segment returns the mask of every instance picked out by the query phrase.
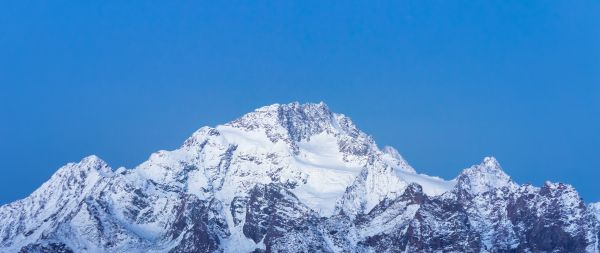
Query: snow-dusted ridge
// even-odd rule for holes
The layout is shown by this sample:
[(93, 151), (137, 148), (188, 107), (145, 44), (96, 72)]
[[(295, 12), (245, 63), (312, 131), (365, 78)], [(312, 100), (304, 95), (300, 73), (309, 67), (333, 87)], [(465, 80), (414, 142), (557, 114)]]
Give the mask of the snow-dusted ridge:
[[(541, 251), (598, 252), (599, 204), (585, 205), (570, 185), (548, 183), (540, 188), (519, 185), (503, 172), (498, 162), (492, 157), (485, 158), (482, 163), (466, 169), (455, 179), (448, 180), (417, 173), (393, 147), (379, 148), (371, 137), (359, 130), (347, 116), (331, 112), (323, 102), (316, 104), (278, 104), (262, 107), (227, 124), (200, 128), (176, 150), (156, 152), (145, 162), (134, 168), (113, 170), (97, 156), (90, 156), (80, 162), (65, 165), (29, 197), (0, 207), (0, 252), (248, 252), (252, 251), (295, 252), (360, 252), (433, 251), (456, 252)], [(538, 236), (558, 235), (554, 243), (545, 243)]]

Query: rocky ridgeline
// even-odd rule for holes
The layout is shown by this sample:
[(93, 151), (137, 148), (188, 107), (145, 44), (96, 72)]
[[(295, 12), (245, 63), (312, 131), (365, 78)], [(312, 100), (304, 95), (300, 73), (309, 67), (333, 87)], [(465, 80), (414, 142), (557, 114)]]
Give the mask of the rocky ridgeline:
[(62, 167), (44, 184), (27, 198), (0, 207), (0, 252), (599, 252), (600, 204), (585, 204), (572, 186), (548, 182), (540, 187), (515, 184), (494, 158), (487, 158), (480, 164), (464, 170), (456, 179), (448, 181), (418, 173), (390, 146), (380, 150), (372, 139), (356, 127), (348, 117), (331, 112), (325, 104), (292, 104), (265, 106), (227, 124), (199, 129), (178, 150), (157, 152), (136, 168), (113, 170), (95, 155)]

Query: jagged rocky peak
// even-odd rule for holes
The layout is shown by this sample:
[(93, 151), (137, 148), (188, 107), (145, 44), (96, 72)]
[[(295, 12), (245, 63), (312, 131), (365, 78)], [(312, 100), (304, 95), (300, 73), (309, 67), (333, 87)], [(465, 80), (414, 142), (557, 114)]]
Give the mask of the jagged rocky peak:
[(58, 169), (47, 182), (38, 189), (34, 194), (46, 197), (50, 192), (54, 192), (60, 189), (61, 190), (71, 189), (76, 191), (94, 184), (98, 181), (104, 178), (109, 178), (115, 175), (114, 173), (107, 163), (94, 154), (87, 157), (76, 163), (70, 163)]
[(384, 153), (389, 155), (394, 158), (401, 160), (404, 160), (402, 156), (400, 154), (394, 147), (388, 146), (384, 146), (384, 148), (382, 150)]
[(401, 196), (402, 196), (410, 198), (421, 198), (425, 196), (422, 186), (416, 183), (410, 183), (406, 188)]
[(466, 169), (457, 177), (457, 189), (476, 195), (491, 191), (497, 189), (501, 189), (506, 187), (512, 189), (518, 187), (507, 174), (502, 169), (498, 161), (493, 157), (485, 157), (482, 163)]
[(206, 138), (210, 136), (219, 136), (220, 132), (216, 129), (212, 127), (204, 126), (199, 129), (192, 134), (189, 138), (184, 141), (183, 147), (201, 146), (205, 144)]
[(110, 166), (103, 160), (99, 157), (95, 155), (91, 155), (84, 158), (79, 162), (77, 163), (71, 163), (64, 167), (76, 168), (80, 171), (92, 171), (97, 172), (101, 175), (106, 176), (110, 176), (113, 172)]
[[(76, 163), (70, 163), (57, 170), (50, 179), (32, 193), (28, 197), (0, 207), (0, 252), (18, 252), (20, 247), (30, 242), (34, 242), (39, 238), (47, 237), (52, 232), (64, 221), (72, 218), (73, 212), (80, 208), (84, 199), (89, 197), (96, 190), (110, 181), (114, 175), (112, 169), (98, 157), (93, 155), (87, 157)], [(59, 252), (52, 248), (32, 248), (24, 248), (21, 252)], [(17, 248), (10, 248), (16, 245)]]
[(264, 135), (272, 144), (286, 143), (294, 154), (298, 154), (301, 142), (309, 142), (316, 136), (322, 137), (326, 136), (335, 138), (339, 151), (347, 155), (364, 156), (372, 153), (377, 150), (374, 140), (355, 126), (351, 119), (342, 114), (332, 112), (325, 103), (303, 103), (294, 102), (287, 104), (275, 104), (259, 108), (228, 123), (214, 127), (203, 127), (196, 131), (189, 139), (185, 141), (184, 146), (190, 147), (195, 146), (201, 146), (208, 137), (224, 134), (242, 135), (256, 139)]
[(416, 171), (403, 157), (394, 147), (388, 146), (384, 146), (382, 150), (383, 154), (388, 156), (390, 159), (391, 157), (390, 162), (397, 165), (398, 167), (402, 168), (406, 171), (412, 172), (415, 173)]
[(344, 134), (354, 138), (364, 135), (353, 123), (351, 119), (342, 114), (333, 113), (325, 103), (309, 103), (301, 104), (297, 102), (286, 104), (275, 104), (259, 108), (225, 125), (241, 128), (248, 130), (264, 129), (271, 140), (276, 141), (282, 138), (286, 138), (290, 141), (297, 142), (310, 139), (314, 135), (325, 132), (329, 134)]
[(585, 204), (579, 194), (573, 186), (568, 184), (560, 183), (555, 183), (548, 181), (546, 181), (539, 191), (540, 195), (547, 198), (552, 199), (557, 199), (559, 203), (558, 204), (565, 207), (576, 208), (584, 208)]
[(63, 166), (46, 183), (27, 198), (0, 207), (0, 252), (599, 252), (597, 239), (600, 235), (600, 203), (585, 205), (571, 185), (549, 182), (541, 187), (517, 186), (493, 157), (486, 157), (482, 163), (466, 169), (455, 179), (450, 181), (417, 173), (393, 147), (385, 147), (380, 150), (369, 136), (359, 130), (348, 117), (333, 112), (323, 103), (295, 103), (262, 107), (229, 123), (199, 129), (176, 150), (156, 152), (145, 162), (132, 169), (119, 169), (115, 172), (100, 158), (93, 156)]
[(80, 184), (84, 183), (89, 180), (95, 180), (99, 178), (106, 177), (111, 177), (114, 173), (107, 163), (95, 155), (91, 155), (86, 157), (79, 162), (75, 163), (70, 163), (58, 169), (50, 179), (47, 183), (58, 184), (66, 184), (72, 185), (76, 183)]
[(257, 109), (253, 112), (246, 114), (226, 125), (243, 128), (250, 130), (259, 128), (282, 127), (290, 132), (290, 134), (296, 141), (305, 136), (315, 134), (331, 127), (333, 124), (335, 116), (329, 109), (327, 105), (322, 102), (317, 104), (311, 103), (301, 104), (297, 102), (286, 104), (274, 104), (269, 106), (265, 106)]
[(56, 173), (69, 173), (75, 171), (87, 172), (90, 171), (96, 171), (103, 174), (108, 174), (112, 173), (112, 169), (108, 165), (108, 164), (96, 155), (90, 155), (80, 160), (82, 161), (69, 163), (59, 169)]

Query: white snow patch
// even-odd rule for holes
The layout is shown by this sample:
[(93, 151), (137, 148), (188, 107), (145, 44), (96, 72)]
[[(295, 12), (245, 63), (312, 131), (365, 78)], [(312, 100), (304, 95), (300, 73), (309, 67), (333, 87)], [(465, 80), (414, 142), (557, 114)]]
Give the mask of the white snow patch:
[(305, 204), (323, 216), (328, 216), (332, 215), (335, 208), (336, 201), (341, 197), (348, 186), (351, 185), (355, 178), (361, 170), (361, 165), (349, 163), (343, 160), (343, 155), (339, 150), (336, 137), (322, 133), (317, 135), (312, 136), (309, 141), (305, 141), (298, 143), (300, 150), (299, 154), (294, 157), (295, 165), (304, 173), (308, 175), (306, 184), (300, 186), (293, 190), (293, 193)]
[(243, 129), (230, 126), (226, 125), (220, 125), (215, 128), (223, 135), (223, 136), (229, 143), (238, 145), (237, 150), (244, 153), (261, 154), (271, 152), (289, 152), (288, 148), (284, 142), (280, 141), (273, 143), (267, 136), (264, 131), (248, 131)]
[(438, 177), (430, 176), (423, 174), (412, 173), (399, 170), (396, 170), (396, 174), (401, 178), (407, 182), (412, 183), (416, 183), (422, 186), (423, 191), (426, 195), (431, 196), (437, 196), (449, 191), (454, 187), (456, 183), (455, 179), (448, 181)]

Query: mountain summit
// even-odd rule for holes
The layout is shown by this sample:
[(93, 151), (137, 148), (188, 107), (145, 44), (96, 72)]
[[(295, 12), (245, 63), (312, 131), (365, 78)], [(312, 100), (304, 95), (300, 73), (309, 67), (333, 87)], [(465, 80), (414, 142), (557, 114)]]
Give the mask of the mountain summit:
[(464, 170), (456, 179), (446, 180), (417, 173), (393, 147), (379, 148), (371, 137), (358, 129), (348, 117), (332, 112), (325, 103), (311, 104), (290, 103), (265, 106), (223, 125), (200, 128), (176, 150), (156, 152), (135, 168), (113, 170), (98, 157), (92, 156), (60, 168), (50, 179), (28, 197), (0, 207), (0, 252), (599, 252), (599, 204), (586, 205), (571, 186), (549, 182), (540, 188), (514, 183), (493, 157), (485, 158), (482, 163)]

